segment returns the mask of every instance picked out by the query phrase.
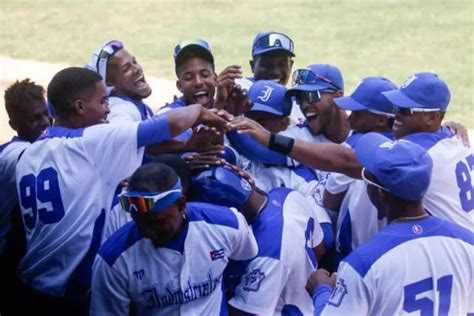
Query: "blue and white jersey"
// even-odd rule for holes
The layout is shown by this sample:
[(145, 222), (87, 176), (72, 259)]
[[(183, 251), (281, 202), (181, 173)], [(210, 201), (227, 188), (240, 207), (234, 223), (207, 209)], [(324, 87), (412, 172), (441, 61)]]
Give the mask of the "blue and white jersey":
[(254, 236), (244, 217), (234, 209), (202, 203), (187, 203), (187, 222), (179, 236), (163, 247), (155, 247), (150, 239), (144, 238), (133, 221), (129, 223), (108, 239), (101, 249), (94, 266), (92, 289), (91, 315), (129, 315), (129, 310), (132, 305), (137, 315), (227, 315), (227, 308), (222, 289), (222, 274), (229, 260), (249, 260), (257, 254), (257, 244)]
[(432, 159), (433, 163), (433, 170), (430, 184), (423, 200), (423, 204), (427, 211), (431, 214), (455, 223), (468, 229), (474, 232), (474, 150), (463, 145), (461, 140), (457, 137), (447, 128), (443, 127), (439, 132), (433, 133), (419, 133), (408, 135), (402, 138), (416, 143), (425, 148)]
[[(182, 96), (175, 100), (171, 103), (168, 103), (159, 109), (156, 113), (156, 115), (160, 115), (166, 113), (171, 110), (187, 106), (183, 96)], [(176, 140), (180, 140), (184, 141), (190, 138), (192, 134), (192, 130), (193, 129), (189, 128), (181, 134), (175, 137), (174, 139)]]
[(16, 187), (16, 181), (15, 174), (17, 163), (24, 150), (32, 143), (30, 143), (17, 137), (13, 137), (12, 140), (0, 146), (0, 206), (0, 254), (3, 253), (7, 235), (11, 229), (11, 213), (12, 209), (18, 202), (18, 197)]
[(48, 127), (39, 138), (26, 149), (17, 166), (16, 176), (18, 193), (27, 239), (27, 253), (20, 263), (19, 272), (22, 281), (34, 290), (58, 296), (81, 293), (90, 285), (90, 271), (94, 257), (100, 245), (106, 213), (110, 208), (116, 187), (121, 180), (131, 175), (140, 164), (142, 158), (137, 143), (137, 123), (122, 124), (102, 124), (80, 129), (70, 129), (59, 127)]
[[(354, 249), (377, 234), (380, 229), (386, 225), (386, 218), (379, 218), (377, 209), (371, 202), (366, 190), (367, 186), (363, 180), (355, 179), (343, 174), (333, 172), (330, 175), (326, 184), (325, 190), (332, 194), (338, 194), (346, 192), (338, 211), (338, 217), (336, 227), (336, 250), (338, 254), (338, 261), (347, 255)], [(342, 145), (353, 149), (363, 133), (353, 133)], [(381, 133), (387, 137), (393, 139), (393, 134), (391, 133)]]
[(474, 267), (472, 261), (474, 257), (474, 237), (473, 233), (457, 225), (432, 216), (421, 220), (406, 222), (395, 221), (380, 231), (374, 238), (360, 246), (341, 262), (338, 270), (336, 287), (323, 311), (322, 315), (466, 315), (474, 311)]
[(322, 241), (323, 235), (310, 207), (302, 195), (295, 191), (283, 188), (278, 188), (271, 191), (268, 196), (268, 203), (255, 220), (252, 226), (259, 249), (257, 257), (250, 262), (247, 267), (240, 283), (235, 290), (235, 295), (228, 303), (234, 307), (251, 314), (268, 315), (282, 315), (296, 313), (295, 315), (313, 315), (313, 302), (305, 290), (306, 282), (311, 273), (318, 265), (313, 251)]
[(128, 97), (109, 96), (108, 100), (110, 112), (107, 117), (108, 123), (135, 122), (143, 121), (149, 118), (153, 117), (153, 112), (149, 106), (142, 102), (133, 99)]

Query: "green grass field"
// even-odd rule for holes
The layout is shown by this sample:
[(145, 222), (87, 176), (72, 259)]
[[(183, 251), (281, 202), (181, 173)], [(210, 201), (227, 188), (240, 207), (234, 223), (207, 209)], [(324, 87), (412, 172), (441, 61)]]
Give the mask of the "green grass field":
[(452, 93), (452, 99), (447, 118), (461, 122), (473, 129), (472, 113), (474, 109), (474, 80), (473, 71), (474, 49), (474, 1), (360, 1), (342, 2), (338, 1), (283, 3), (253, 1), (219, 2), (181, 2), (177, 3), (150, 1), (122, 2), (43, 1), (21, 2), (2, 0), (0, 4), (0, 54), (16, 58), (84, 65), (94, 48), (111, 39), (121, 39), (133, 54), (139, 59), (148, 75), (174, 79), (172, 51), (175, 45), (182, 39), (205, 38), (212, 44), (218, 72), (231, 62), (243, 65), (245, 73), (250, 75), (249, 62), (252, 39), (259, 31), (276, 30), (289, 34), (294, 40), (296, 53), (295, 67), (304, 67), (311, 63), (330, 63), (339, 66), (345, 77), (347, 95), (361, 78), (367, 76), (384, 76), (399, 84), (412, 73), (420, 71), (434, 71), (447, 81)]

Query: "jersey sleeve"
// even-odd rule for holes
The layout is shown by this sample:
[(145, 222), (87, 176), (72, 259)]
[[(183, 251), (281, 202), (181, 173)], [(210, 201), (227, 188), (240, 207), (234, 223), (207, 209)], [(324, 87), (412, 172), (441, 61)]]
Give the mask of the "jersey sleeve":
[(94, 266), (92, 280), (92, 291), (91, 298), (90, 315), (112, 316), (117, 315), (129, 315), (129, 309), (131, 300), (127, 292), (127, 283), (123, 276), (121, 275), (106, 263), (101, 257), (98, 256)]
[(288, 270), (282, 261), (273, 258), (265, 257), (257, 257), (250, 262), (246, 271), (242, 278), (241, 283), (236, 287), (235, 295), (228, 303), (239, 310), (252, 314), (265, 315), (273, 315), (280, 295), (288, 279), (289, 274)]
[(341, 263), (337, 273), (338, 275), (336, 285), (321, 315), (368, 315), (370, 310), (371, 296), (369, 287), (361, 276), (347, 263), (343, 261)]
[(107, 117), (107, 120), (111, 123), (115, 124), (117, 123), (136, 122), (141, 121), (141, 116), (139, 112), (135, 106), (131, 102), (123, 100), (119, 98), (113, 97), (109, 99), (109, 104), (110, 112)]
[(236, 209), (231, 208), (237, 217), (238, 221), (238, 232), (236, 238), (235, 246), (232, 252), (229, 256), (230, 259), (237, 260), (247, 260), (253, 258), (257, 255), (258, 250), (258, 246), (256, 241), (252, 230), (245, 220), (244, 216), (235, 210)]
[(336, 194), (341, 193), (348, 190), (350, 185), (356, 179), (354, 179), (343, 174), (337, 173), (331, 173), (326, 184), (325, 188), (328, 192), (332, 194)]
[(140, 165), (143, 158), (143, 149), (139, 149), (137, 145), (137, 138), (138, 122), (123, 124), (102, 124), (89, 127), (85, 129), (83, 137), (83, 143), (88, 156), (96, 166), (102, 177), (108, 181), (112, 186), (116, 186), (119, 182), (132, 174)]

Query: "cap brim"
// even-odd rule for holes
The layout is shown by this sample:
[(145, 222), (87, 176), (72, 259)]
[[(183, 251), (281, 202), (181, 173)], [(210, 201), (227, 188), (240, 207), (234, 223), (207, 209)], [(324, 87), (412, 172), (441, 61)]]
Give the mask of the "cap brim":
[(373, 132), (370, 132), (361, 137), (357, 143), (355, 147), (356, 158), (360, 163), (364, 167), (373, 174), (377, 174), (377, 170), (375, 166), (376, 154), (377, 150), (381, 144), (392, 141), (381, 134)]
[(409, 98), (399, 90), (393, 90), (391, 91), (382, 92), (382, 93), (389, 101), (398, 107), (407, 108), (419, 108), (419, 107), (423, 108), (424, 106), (416, 102)]
[(293, 96), (299, 92), (300, 91), (305, 91), (309, 92), (310, 91), (327, 90), (328, 88), (329, 87), (325, 86), (314, 84), (300, 84), (302, 85), (297, 85), (287, 90), (286, 95), (289, 96)]
[(337, 106), (338, 106), (343, 109), (353, 111), (364, 110), (369, 109), (351, 97), (349, 95), (348, 97), (344, 97), (336, 98), (333, 99)]
[(262, 104), (258, 103), (254, 103), (249, 112), (252, 112), (257, 111), (269, 113), (279, 116), (283, 116), (284, 114), (269, 106)]
[(293, 57), (295, 57), (295, 54), (292, 52), (284, 48), (278, 47), (268, 47), (270, 48), (263, 49), (256, 52), (254, 52), (252, 56), (255, 56), (272, 51), (280, 51), (284, 52)]

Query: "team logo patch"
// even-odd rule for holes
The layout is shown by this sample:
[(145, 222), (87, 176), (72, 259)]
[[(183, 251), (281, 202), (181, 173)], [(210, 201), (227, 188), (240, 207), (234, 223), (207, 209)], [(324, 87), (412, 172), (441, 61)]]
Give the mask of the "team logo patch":
[(342, 278), (338, 278), (336, 284), (336, 286), (333, 291), (331, 296), (328, 301), (328, 304), (332, 305), (336, 307), (339, 307), (344, 297), (348, 292), (347, 293), (347, 288)]
[(211, 251), (210, 254), (211, 260), (214, 261), (219, 259), (224, 258), (224, 254), (225, 254), (224, 248), (222, 248), (220, 249)]
[(245, 279), (245, 283), (243, 287), (244, 290), (249, 291), (253, 291), (257, 292), (259, 290), (261, 282), (262, 282), (265, 277), (265, 274), (258, 269), (255, 269), (249, 273), (244, 277)]
[(264, 93), (256, 98), (259, 99), (263, 102), (265, 102), (269, 100), (271, 96), (272, 92), (275, 89), (269, 86), (265, 86), (266, 89), (262, 91)]
[(272, 204), (277, 207), (279, 207), (281, 204), (278, 200), (274, 199), (273, 201), (272, 199)]
[(247, 191), (251, 191), (251, 187), (249, 183), (249, 182), (242, 178), (241, 180), (241, 184), (240, 182), (242, 188)]
[(405, 88), (410, 85), (413, 81), (417, 79), (416, 75), (413, 74), (413, 75), (408, 78), (400, 87), (401, 88)]
[(412, 228), (413, 233), (417, 234), (421, 234), (423, 232), (423, 228), (419, 225), (413, 225)]

